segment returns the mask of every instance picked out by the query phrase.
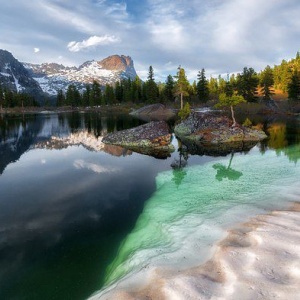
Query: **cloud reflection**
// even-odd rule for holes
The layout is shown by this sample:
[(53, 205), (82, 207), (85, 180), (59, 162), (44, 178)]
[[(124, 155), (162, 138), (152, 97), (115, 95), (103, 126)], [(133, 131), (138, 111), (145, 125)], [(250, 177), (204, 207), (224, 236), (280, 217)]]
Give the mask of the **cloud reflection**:
[(76, 169), (87, 169), (100, 174), (100, 173), (113, 172), (120, 171), (120, 169), (118, 168), (104, 167), (100, 165), (94, 163), (90, 163), (83, 161), (85, 160), (79, 159), (74, 161), (74, 164), (73, 164)]

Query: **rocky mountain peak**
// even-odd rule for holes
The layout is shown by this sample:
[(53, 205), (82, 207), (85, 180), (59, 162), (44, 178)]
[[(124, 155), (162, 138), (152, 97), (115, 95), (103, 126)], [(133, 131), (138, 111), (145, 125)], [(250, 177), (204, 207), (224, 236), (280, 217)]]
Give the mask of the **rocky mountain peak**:
[(106, 58), (99, 62), (99, 65), (103, 66), (101, 67), (108, 70), (125, 71), (128, 69), (126, 68), (133, 68), (133, 62), (131, 58), (132, 57), (121, 55), (113, 55)]
[(13, 55), (9, 52), (5, 50), (1, 50), (0, 48), (0, 68), (1, 68), (8, 62), (14, 60), (14, 59)]

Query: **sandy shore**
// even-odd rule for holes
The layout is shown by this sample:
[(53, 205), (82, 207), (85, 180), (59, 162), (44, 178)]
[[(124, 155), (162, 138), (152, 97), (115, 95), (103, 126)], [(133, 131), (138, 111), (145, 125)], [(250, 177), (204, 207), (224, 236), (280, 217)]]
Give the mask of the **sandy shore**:
[(124, 289), (117, 286), (109, 291), (94, 295), (93, 299), (116, 299), (120, 300), (135, 299), (153, 299), (157, 300), (164, 299), (176, 300), (199, 299), (286, 299), (293, 300), (300, 299), (300, 202), (286, 210), (274, 211), (270, 214), (256, 216), (245, 223), (237, 226), (229, 231), (227, 237), (218, 243), (216, 250), (211, 259), (204, 264), (187, 270), (175, 272), (157, 268), (151, 271), (146, 283), (142, 289), (132, 288)]

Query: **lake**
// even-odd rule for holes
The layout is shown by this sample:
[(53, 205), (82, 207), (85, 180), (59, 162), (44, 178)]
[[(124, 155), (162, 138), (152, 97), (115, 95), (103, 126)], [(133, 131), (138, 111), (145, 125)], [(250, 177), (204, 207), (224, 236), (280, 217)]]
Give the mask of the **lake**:
[(126, 287), (127, 283), (134, 280), (138, 282), (143, 275), (143, 269), (159, 266), (183, 269), (205, 262), (213, 250), (214, 243), (226, 234), (226, 229), (257, 214), (284, 207), (298, 199), (300, 192), (298, 181), (300, 174), (300, 119), (264, 118), (252, 120), (268, 133), (269, 138), (248, 151), (220, 157), (205, 155), (193, 155), (174, 138), (172, 142), (177, 150), (170, 157), (160, 159), (112, 146), (103, 147), (99, 138), (110, 132), (137, 126), (145, 122), (127, 115), (90, 113), (63, 113), (58, 114), (0, 115), (0, 299), (88, 299), (93, 293), (96, 298), (117, 284)]

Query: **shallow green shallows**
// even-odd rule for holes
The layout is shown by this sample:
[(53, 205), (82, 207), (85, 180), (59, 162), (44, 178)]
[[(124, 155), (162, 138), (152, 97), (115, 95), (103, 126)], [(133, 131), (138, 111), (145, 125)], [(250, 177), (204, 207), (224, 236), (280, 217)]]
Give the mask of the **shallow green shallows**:
[[(185, 267), (192, 263), (196, 256), (196, 263), (201, 263), (214, 240), (220, 237), (222, 233), (220, 229), (236, 222), (241, 222), (255, 213), (261, 212), (265, 209), (275, 209), (282, 206), (289, 201), (295, 200), (300, 191), (298, 186), (300, 175), (300, 165), (295, 163), (283, 154), (277, 154), (272, 150), (262, 155), (256, 147), (248, 155), (237, 154), (212, 162), (179, 170), (171, 170), (160, 173), (156, 179), (157, 191), (146, 203), (143, 211), (137, 221), (134, 229), (121, 244), (117, 256), (107, 270), (106, 281), (107, 285), (118, 280), (131, 272), (137, 272), (143, 268), (155, 265)], [(299, 155), (299, 146), (293, 146), (285, 150), (290, 158)]]

